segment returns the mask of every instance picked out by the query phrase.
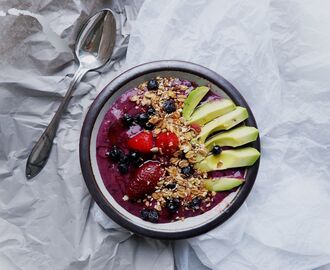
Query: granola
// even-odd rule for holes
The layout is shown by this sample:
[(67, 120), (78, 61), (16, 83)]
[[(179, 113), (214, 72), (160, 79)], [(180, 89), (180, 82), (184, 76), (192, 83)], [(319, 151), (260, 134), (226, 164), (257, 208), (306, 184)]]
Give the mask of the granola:
[[(188, 124), (182, 116), (182, 111), (186, 97), (191, 89), (184, 85), (175, 85), (177, 79), (172, 77), (156, 77), (158, 84), (158, 90), (148, 90), (146, 82), (139, 84), (137, 94), (133, 96), (129, 99), (137, 105), (150, 106), (155, 110), (154, 115), (147, 121), (154, 126), (153, 132), (153, 137), (157, 137), (159, 133), (169, 131), (175, 133), (179, 139), (179, 150), (175, 152), (171, 158), (162, 164), (166, 170), (166, 175), (158, 183), (156, 189), (151, 195), (151, 199), (145, 201), (151, 206), (151, 200), (155, 200), (158, 202), (153, 206), (158, 210), (164, 206), (169, 199), (180, 198), (181, 205), (188, 208), (191, 202), (196, 198), (209, 201), (214, 195), (205, 188), (203, 182), (207, 175), (197, 171), (190, 175), (182, 173), (182, 169), (189, 167), (192, 168), (195, 163), (201, 160), (206, 156), (208, 152), (202, 144), (194, 143), (194, 139), (198, 136), (198, 131)], [(162, 105), (170, 99), (175, 103), (176, 109), (173, 113), (167, 113)], [(151, 152), (158, 152), (158, 149), (152, 148)]]

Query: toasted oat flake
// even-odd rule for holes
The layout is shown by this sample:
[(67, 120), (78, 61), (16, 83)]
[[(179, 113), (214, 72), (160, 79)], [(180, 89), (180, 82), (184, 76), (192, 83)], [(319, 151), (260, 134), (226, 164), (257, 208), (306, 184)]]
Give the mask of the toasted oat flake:
[(178, 164), (180, 168), (183, 168), (189, 166), (189, 162), (186, 160), (181, 160)]

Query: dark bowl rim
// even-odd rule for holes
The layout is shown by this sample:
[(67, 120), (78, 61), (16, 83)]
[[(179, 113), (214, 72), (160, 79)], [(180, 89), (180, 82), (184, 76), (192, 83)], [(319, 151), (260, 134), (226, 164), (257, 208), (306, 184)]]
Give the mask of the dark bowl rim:
[[(107, 101), (117, 90), (130, 81), (145, 74), (163, 71), (181, 71), (196, 75), (205, 79), (218, 86), (233, 100), (235, 104), (247, 108), (250, 117), (245, 121), (246, 125), (258, 128), (255, 119), (249, 106), (243, 97), (235, 87), (220, 75), (213, 71), (200, 65), (185, 61), (171, 60), (162, 60), (142, 64), (134, 67), (122, 73), (111, 81), (98, 95), (90, 107), (85, 117), (81, 133), (79, 149), (80, 163), (83, 176), (88, 189), (92, 197), (101, 209), (115, 222), (125, 228), (137, 234), (152, 238), (174, 240), (189, 238), (194, 237), (207, 232), (223, 223), (233, 215), (245, 201), (251, 190), (254, 184), (258, 171), (260, 159), (252, 166), (247, 171), (245, 182), (236, 195), (234, 201), (215, 219), (199, 227), (184, 231), (176, 232), (164, 232), (146, 229), (135, 224), (122, 217), (112, 206), (107, 200), (99, 188), (93, 173), (90, 157), (90, 141), (94, 125), (99, 113)], [(257, 140), (250, 144), (260, 152), (260, 140), (258, 135)]]

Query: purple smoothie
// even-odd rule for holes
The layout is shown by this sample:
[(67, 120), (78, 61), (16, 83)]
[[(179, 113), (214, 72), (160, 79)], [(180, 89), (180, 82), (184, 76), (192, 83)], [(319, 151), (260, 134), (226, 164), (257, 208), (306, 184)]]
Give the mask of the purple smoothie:
[[(105, 116), (98, 132), (96, 147), (97, 147), (97, 161), (101, 176), (107, 189), (116, 201), (124, 208), (132, 214), (139, 217), (142, 209), (146, 208), (143, 202), (139, 203), (135, 201), (126, 201), (122, 199), (126, 193), (126, 187), (130, 181), (134, 178), (137, 169), (132, 166), (129, 167), (129, 172), (123, 175), (118, 171), (117, 164), (110, 160), (106, 155), (109, 148), (114, 145), (118, 146), (127, 154), (129, 151), (126, 145), (129, 138), (141, 131), (140, 126), (134, 125), (128, 128), (122, 123), (121, 118), (125, 113), (132, 115), (145, 111), (145, 108), (136, 106), (137, 105), (128, 99), (137, 93), (137, 89), (135, 88), (128, 91), (115, 101)], [(165, 223), (172, 222), (177, 217), (190, 217), (199, 215), (211, 209), (218, 204), (227, 196), (236, 189), (224, 192), (217, 192), (210, 205), (206, 208), (206, 203), (202, 202), (200, 209), (196, 210), (185, 210), (182, 206), (176, 214), (170, 214), (164, 206), (162, 210), (159, 214), (159, 223)], [(226, 176), (240, 178), (244, 178), (244, 169), (232, 169), (208, 173), (210, 177), (215, 177)], [(216, 99), (221, 98), (217, 95), (212, 93), (207, 95), (207, 100)]]

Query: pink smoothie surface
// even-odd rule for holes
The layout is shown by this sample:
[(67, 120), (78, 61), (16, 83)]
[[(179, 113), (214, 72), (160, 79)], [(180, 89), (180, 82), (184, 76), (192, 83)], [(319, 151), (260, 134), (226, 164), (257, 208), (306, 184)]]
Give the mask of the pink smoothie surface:
[[(109, 149), (114, 145), (120, 147), (127, 155), (129, 152), (126, 142), (131, 137), (141, 131), (140, 126), (134, 125), (128, 128), (122, 123), (121, 119), (125, 113), (133, 115), (143, 112), (146, 108), (135, 106), (137, 105), (128, 99), (137, 93), (137, 89), (135, 88), (127, 91), (116, 100), (106, 114), (98, 131), (96, 147), (97, 147), (97, 162), (101, 176), (106, 187), (112, 196), (122, 207), (135, 216), (140, 217), (140, 211), (146, 208), (143, 202), (138, 203), (138, 201), (122, 200), (126, 193), (126, 188), (128, 184), (134, 177), (137, 169), (130, 165), (128, 174), (122, 174), (118, 171), (117, 164), (110, 160), (106, 155)], [(187, 210), (182, 207), (175, 213), (170, 213), (164, 206), (160, 212), (158, 223), (166, 223), (171, 222), (178, 217), (191, 217), (199, 215), (211, 209), (218, 204), (235, 189), (229, 191), (219, 192), (214, 196), (214, 200), (209, 207), (206, 207), (206, 203), (202, 202), (199, 210)], [(219, 177), (224, 176), (240, 178), (244, 177), (245, 169), (231, 169), (227, 170), (213, 172), (208, 175), (211, 177)], [(207, 100), (220, 98), (217, 94), (211, 93), (205, 98)], [(144, 158), (146, 162), (150, 157), (145, 156)], [(165, 157), (159, 157), (161, 160)]]

